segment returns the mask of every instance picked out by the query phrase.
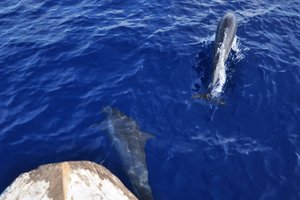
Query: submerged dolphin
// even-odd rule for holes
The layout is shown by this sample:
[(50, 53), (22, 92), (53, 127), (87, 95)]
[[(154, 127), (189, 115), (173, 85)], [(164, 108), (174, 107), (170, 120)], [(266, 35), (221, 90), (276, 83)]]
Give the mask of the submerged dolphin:
[(114, 108), (109, 107), (105, 107), (103, 111), (107, 116), (105, 121), (105, 126), (101, 126), (108, 132), (110, 138), (114, 144), (113, 144), (117, 151), (120, 155), (123, 167), (126, 173), (129, 178), (135, 192), (140, 199), (145, 200), (152, 200), (153, 198), (151, 188), (148, 182), (148, 173), (145, 155), (145, 142), (150, 138), (154, 138), (151, 134), (140, 131), (139, 127), (136, 122), (131, 119), (127, 116), (118, 110)]
[(233, 42), (236, 34), (237, 28), (237, 21), (235, 16), (233, 13), (229, 12), (229, 13), (225, 14), (221, 20), (218, 25), (216, 34), (215, 39), (213, 54), (212, 79), (210, 84), (209, 87), (212, 97), (214, 97), (221, 92), (226, 81), (226, 75), (225, 62), (227, 58), (232, 47)]

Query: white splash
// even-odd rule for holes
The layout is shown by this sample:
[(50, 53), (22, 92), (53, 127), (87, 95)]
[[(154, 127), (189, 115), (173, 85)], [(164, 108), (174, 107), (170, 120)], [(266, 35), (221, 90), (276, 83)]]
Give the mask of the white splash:
[[(223, 90), (226, 80), (226, 67), (225, 62), (226, 58), (226, 51), (224, 47), (225, 43), (222, 43), (220, 47), (218, 47), (217, 52), (218, 55), (219, 53), (219, 59), (217, 65), (216, 63), (216, 68), (214, 71), (212, 83), (209, 86), (210, 89), (211, 87), (211, 96), (214, 98), (218, 98)], [(225, 33), (224, 40), (225, 41), (227, 37)]]
[(236, 62), (238, 62), (245, 58), (244, 52), (248, 51), (250, 49), (248, 48), (243, 48), (240, 41), (242, 40), (237, 36), (235, 36), (233, 42), (232, 46), (232, 50), (235, 52), (235, 57), (232, 59)]
[(239, 41), (237, 36), (235, 35), (232, 45), (232, 50), (236, 52), (240, 52)]
[(211, 91), (211, 96), (214, 98), (218, 98), (222, 92), (226, 81), (226, 72), (225, 63), (220, 61), (219, 61), (217, 65), (216, 64), (216, 69), (214, 73), (215, 73), (213, 81), (210, 85), (209, 87), (212, 88)]

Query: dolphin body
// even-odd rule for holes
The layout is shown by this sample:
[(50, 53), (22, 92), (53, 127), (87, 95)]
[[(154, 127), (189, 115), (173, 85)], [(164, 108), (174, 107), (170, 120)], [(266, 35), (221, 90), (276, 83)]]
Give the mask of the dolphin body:
[(148, 139), (154, 138), (151, 134), (140, 131), (139, 127), (137, 123), (117, 109), (109, 107), (105, 107), (103, 110), (107, 117), (105, 121), (105, 127), (102, 123), (102, 129), (105, 129), (107, 131), (109, 136), (112, 141), (115, 148), (120, 155), (123, 167), (126, 173), (129, 178), (135, 192), (140, 199), (145, 200), (153, 200), (152, 192), (148, 182), (148, 173), (145, 155), (145, 144)]
[(224, 85), (226, 81), (226, 73), (225, 62), (230, 52), (236, 34), (237, 28), (237, 21), (235, 16), (233, 13), (229, 12), (229, 13), (225, 14), (219, 23), (217, 29), (214, 45), (213, 56), (212, 73), (211, 82), (208, 88), (210, 92), (208, 97), (217, 97), (222, 91)]

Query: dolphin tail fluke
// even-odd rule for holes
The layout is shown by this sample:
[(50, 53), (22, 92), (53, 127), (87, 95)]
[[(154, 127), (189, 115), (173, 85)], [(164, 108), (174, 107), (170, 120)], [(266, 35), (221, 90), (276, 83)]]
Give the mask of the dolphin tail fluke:
[(204, 99), (220, 105), (226, 105), (225, 101), (223, 100), (215, 99), (210, 95), (212, 94), (206, 93), (204, 94), (194, 94), (192, 97), (192, 99)]
[(194, 94), (192, 97), (192, 99), (200, 99), (198, 98), (204, 99), (208, 99), (206, 100), (211, 99), (211, 95), (209, 93), (201, 94), (197, 93), (199, 94)]

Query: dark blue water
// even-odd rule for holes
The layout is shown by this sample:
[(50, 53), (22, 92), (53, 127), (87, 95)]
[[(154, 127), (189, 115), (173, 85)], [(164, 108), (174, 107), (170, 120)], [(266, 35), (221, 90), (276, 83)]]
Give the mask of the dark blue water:
[[(0, 8), (0, 193), (20, 174), (33, 169), (42, 164), (72, 160), (88, 160), (101, 163), (116, 174), (131, 189), (129, 182), (123, 171), (119, 157), (114, 153), (106, 134), (93, 126), (105, 118), (100, 111), (106, 104), (116, 107), (137, 121), (143, 131), (152, 133), (157, 138), (146, 143), (146, 151), (149, 173), (149, 180), (155, 199), (165, 200), (170, 199), (300, 199), (300, 45), (300, 5), (297, 0), (277, 1), (206, 1), (117, 1), (103, 1), (83, 0), (79, 1), (27, 0), (14, 1), (1, 0)], [(227, 105), (217, 105), (210, 101), (190, 99), (192, 95), (206, 88), (210, 70), (213, 39), (218, 21), (228, 11), (234, 11), (238, 19), (237, 43), (238, 51), (231, 54), (227, 63), (228, 75), (222, 96)]]

